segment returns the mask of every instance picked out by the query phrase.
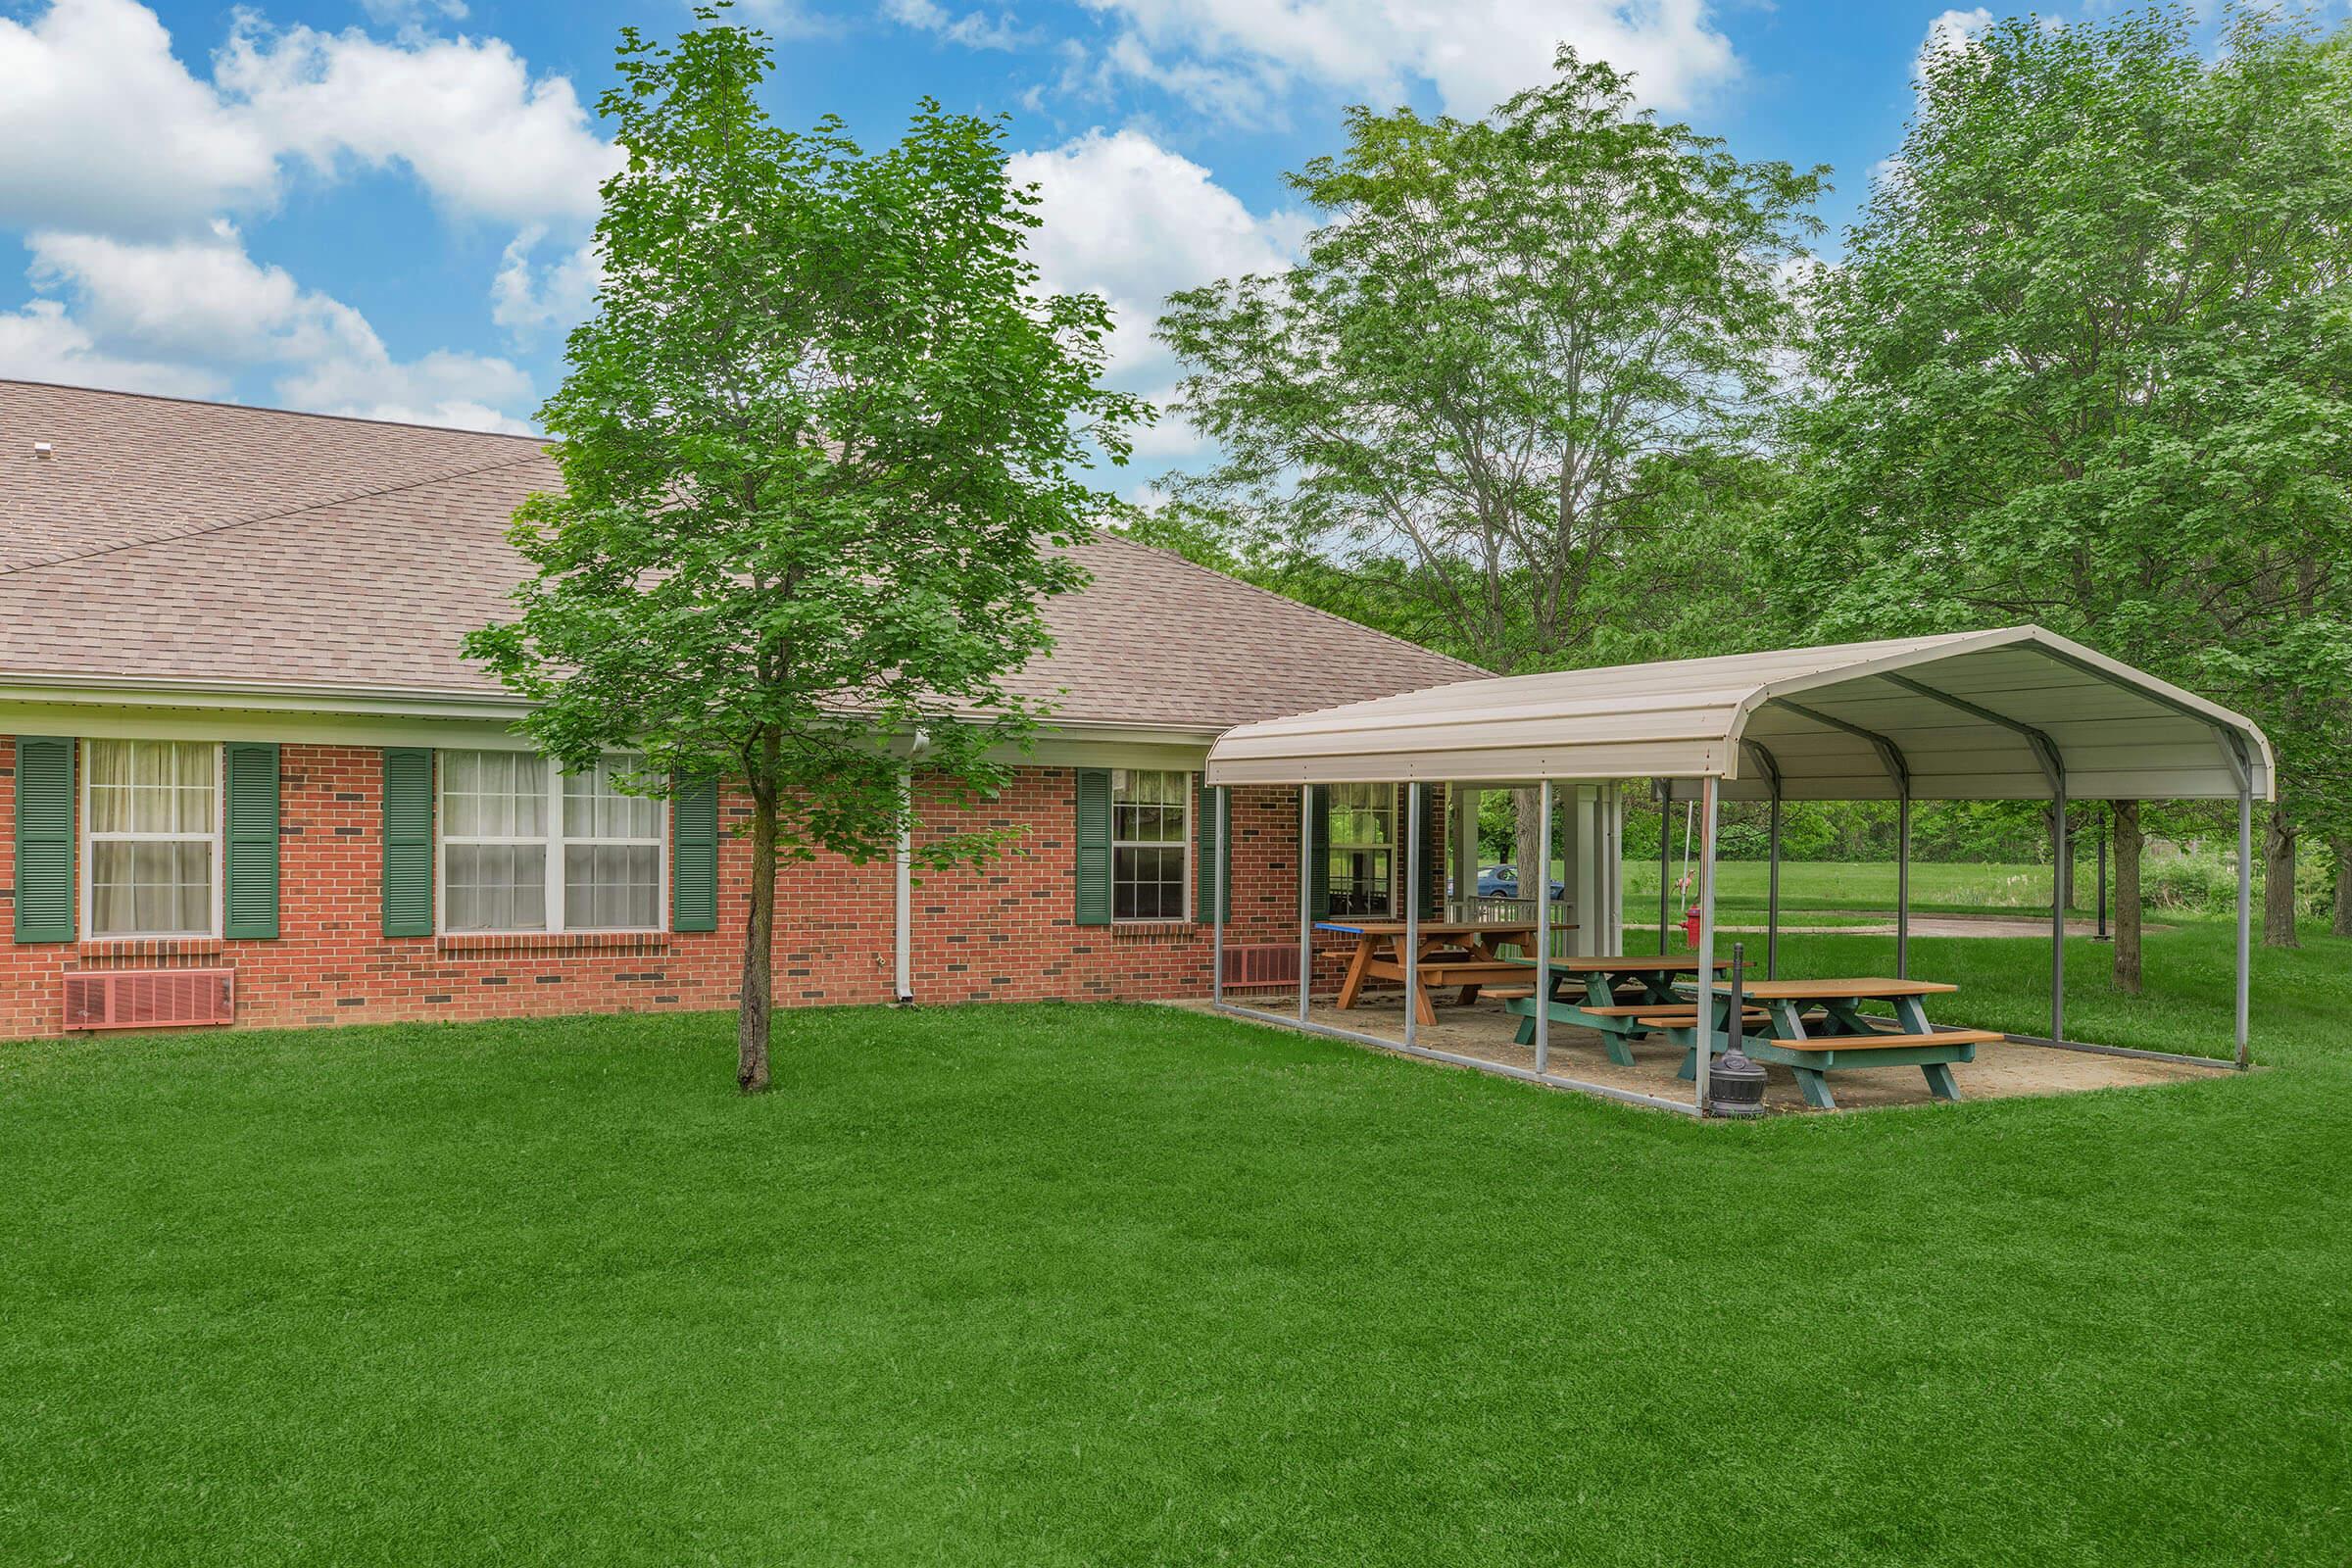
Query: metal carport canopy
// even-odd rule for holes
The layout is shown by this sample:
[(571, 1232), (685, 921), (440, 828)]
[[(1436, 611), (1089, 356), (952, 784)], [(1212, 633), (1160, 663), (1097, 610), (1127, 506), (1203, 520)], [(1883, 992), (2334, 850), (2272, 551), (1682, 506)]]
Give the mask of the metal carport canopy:
[(2275, 771), (2269, 743), (2251, 720), (2053, 633), (2029, 626), (1704, 659), (1474, 680), (1237, 727), (1215, 742), (1206, 768), (1207, 784), (1718, 778), (1726, 798), (1767, 798), (1776, 774), (1785, 800), (1898, 799), (1906, 775), (1912, 800), (2049, 799), (2061, 789), (2075, 799), (2177, 799), (2272, 797)]

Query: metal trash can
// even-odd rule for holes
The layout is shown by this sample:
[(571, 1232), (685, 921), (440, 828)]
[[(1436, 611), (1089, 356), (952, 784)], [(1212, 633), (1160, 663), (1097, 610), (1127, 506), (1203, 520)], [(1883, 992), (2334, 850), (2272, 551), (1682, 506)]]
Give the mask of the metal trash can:
[(1763, 1114), (1763, 1096), (1767, 1080), (1765, 1068), (1744, 1054), (1738, 1043), (1744, 1035), (1743, 944), (1734, 944), (1727, 1012), (1735, 1044), (1709, 1070), (1710, 1103), (1714, 1115), (1729, 1118), (1753, 1118)]

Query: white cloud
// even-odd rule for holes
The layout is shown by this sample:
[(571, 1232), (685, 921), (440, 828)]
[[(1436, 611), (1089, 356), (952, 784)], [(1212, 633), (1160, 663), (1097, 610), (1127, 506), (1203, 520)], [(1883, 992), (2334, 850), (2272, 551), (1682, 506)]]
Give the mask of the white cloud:
[(26, 24), (0, 17), (0, 208), (11, 227), (64, 224), (141, 232), (164, 231), (272, 199), (276, 182), (276, 150), (264, 130), (184, 68), (172, 52), (171, 38), (152, 11), (129, 0), (60, 0)]
[(527, 374), (502, 359), (442, 351), (399, 362), (360, 312), (328, 295), (303, 289), (282, 268), (256, 264), (233, 229), (222, 222), (205, 236), (137, 243), (95, 235), (43, 232), (28, 237), (33, 281), (47, 293), (72, 296), (71, 315), (57, 298), (37, 300), (10, 321), (32, 321), (26, 342), (13, 346), (0, 336), (0, 373), (29, 373), (23, 363), (44, 354), (135, 370), (153, 380), (178, 377), (188, 386), (218, 393), (223, 368), (259, 368), (275, 373), (275, 394), (286, 407), (521, 431), (528, 426), (504, 411), (526, 403), (532, 390)]
[(1992, 24), (1993, 17), (1988, 8), (1977, 7), (1969, 10), (1947, 9), (1931, 21), (1915, 57), (1913, 68), (1913, 80), (1923, 79), (1932, 64), (1941, 58), (1965, 52), (1978, 34)]
[(225, 390), (225, 381), (211, 371), (193, 367), (120, 357), (101, 352), (91, 332), (67, 315), (64, 305), (57, 300), (34, 299), (14, 313), (0, 314), (0, 374), (26, 379), (185, 397), (217, 397)]
[(356, 30), (329, 34), (299, 25), (271, 35), (244, 17), (216, 64), (216, 81), (275, 148), (331, 173), (347, 159), (373, 168), (404, 165), (437, 200), (461, 213), (517, 221), (592, 216), (598, 210), (600, 181), (619, 165), (619, 152), (597, 136), (567, 77), (531, 77), (527, 65), (505, 41), (410, 37), (388, 44)]
[(1736, 76), (1739, 64), (1729, 41), (1710, 22), (1708, 0), (1466, 0), (1439, 6), (1420, 0), (1085, 0), (1093, 9), (1118, 18), (1124, 32), (1110, 53), (1114, 65), (1217, 113), (1265, 106), (1298, 81), (1386, 100), (1401, 96), (1408, 80), (1430, 82), (1450, 114), (1476, 116), (1547, 74), (1558, 42), (1637, 75), (1636, 91), (1646, 103), (1668, 110), (1685, 110), (1705, 91)]
[(546, 328), (565, 330), (589, 317), (603, 276), (593, 244), (582, 244), (542, 267), (534, 261), (534, 253), (546, 235), (545, 225), (530, 225), (505, 248), (492, 289), (493, 320), (522, 338)]
[(1011, 178), (1040, 187), (1042, 226), (1029, 239), (1046, 285), (1059, 292), (1093, 291), (1103, 295), (1113, 306), (1112, 371), (1124, 380), (1165, 354), (1149, 336), (1168, 293), (1223, 278), (1286, 267), (1307, 223), (1293, 213), (1259, 218), (1200, 167), (1131, 128), (1108, 134), (1098, 128), (1049, 151), (1019, 154), (1010, 160)]
[(10, 226), (155, 234), (199, 227), (218, 214), (266, 210), (278, 198), (284, 162), (294, 158), (331, 175), (350, 167), (404, 167), (449, 211), (516, 222), (593, 215), (601, 178), (617, 165), (617, 152), (598, 136), (568, 78), (531, 74), (525, 62), (500, 39), (431, 38), (411, 24), (391, 43), (359, 31), (269, 30), (250, 13), (240, 13), (208, 80), (192, 74), (172, 52), (172, 39), (151, 9), (132, 0), (56, 0), (26, 23), (0, 16), (0, 212)]
[(911, 27), (936, 34), (944, 39), (973, 49), (1014, 50), (1031, 41), (1032, 35), (1019, 27), (1008, 11), (992, 16), (976, 9), (957, 16), (932, 0), (884, 0), (883, 11), (890, 19)]

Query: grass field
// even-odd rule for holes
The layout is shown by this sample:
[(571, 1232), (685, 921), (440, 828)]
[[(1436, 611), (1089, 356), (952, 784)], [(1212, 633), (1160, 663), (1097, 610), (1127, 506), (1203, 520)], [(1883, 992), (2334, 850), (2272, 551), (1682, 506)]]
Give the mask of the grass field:
[[(731, 1018), (710, 1015), (48, 1043), (0, 1047), (0, 1563), (2339, 1563), (2352, 1493), (2352, 946), (2317, 938), (2304, 953), (2262, 954), (2257, 1073), (2155, 1090), (1711, 1127), (1172, 1009), (1109, 1006), (805, 1012), (779, 1019), (777, 1094), (746, 1102), (731, 1091)], [(2099, 948), (2078, 943), (2078, 1022), (2100, 1038), (2227, 1049), (2227, 929), (2197, 924), (2150, 941), (2147, 1002), (2098, 996)], [(2043, 953), (2034, 942), (1920, 942), (1917, 969), (1963, 980), (1972, 1021), (2034, 1025)], [(1792, 938), (1791, 967), (1820, 971), (1885, 962), (1881, 941)]]
[[(2052, 876), (2048, 865), (1917, 862), (1912, 867), (1911, 903), (1915, 912), (2048, 912)], [(1890, 862), (1788, 862), (1783, 865), (1782, 906), (1784, 912), (1826, 910), (1892, 911), (1896, 897), (1896, 869)], [(1718, 864), (1720, 907), (1761, 912), (1767, 906), (1768, 864), (1760, 861), (1723, 861)], [(1626, 860), (1621, 878), (1629, 912), (1655, 909), (1660, 875), (1656, 860)], [(2082, 912), (2089, 914), (2093, 881), (2087, 863), (2078, 874)], [(1679, 857), (1672, 870), (1675, 880), (1683, 874)]]

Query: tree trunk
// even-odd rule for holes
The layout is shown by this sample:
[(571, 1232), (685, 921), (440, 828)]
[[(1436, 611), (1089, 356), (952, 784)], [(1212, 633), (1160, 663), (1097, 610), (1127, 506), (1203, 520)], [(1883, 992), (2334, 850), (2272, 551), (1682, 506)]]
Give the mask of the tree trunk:
[(739, 1006), (739, 1089), (747, 1095), (766, 1092), (770, 1083), (769, 1044), (772, 1004), (772, 954), (776, 886), (777, 809), (773, 792), (754, 791), (750, 902)]
[(1515, 818), (1515, 863), (1518, 873), (1519, 898), (1523, 900), (1541, 899), (1547, 891), (1549, 858), (1542, 839), (1540, 790), (1522, 787), (1513, 791)]
[(2297, 829), (2282, 805), (2272, 804), (2264, 832), (2264, 874), (2263, 946), (2291, 949), (2299, 946), (2296, 930), (2296, 890)]
[(2112, 925), (2113, 941), (2113, 986), (2124, 994), (2139, 994), (2142, 986), (2141, 866), (2143, 844), (2137, 800), (2112, 802), (2113, 839)]
[(2335, 863), (2333, 906), (2331, 927), (2332, 934), (2341, 937), (2352, 937), (2352, 837), (2338, 836), (2330, 841)]

